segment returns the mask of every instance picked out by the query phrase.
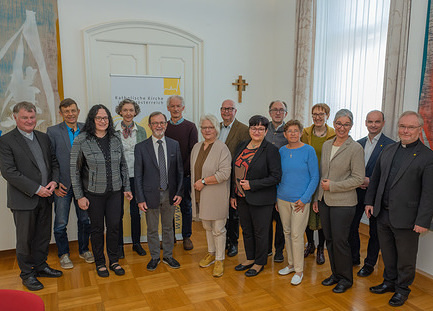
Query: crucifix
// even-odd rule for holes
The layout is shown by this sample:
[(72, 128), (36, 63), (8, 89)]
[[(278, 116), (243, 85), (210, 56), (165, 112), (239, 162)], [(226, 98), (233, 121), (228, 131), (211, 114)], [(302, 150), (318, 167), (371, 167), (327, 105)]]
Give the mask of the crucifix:
[(245, 86), (246, 86), (249, 84), (245, 82), (247, 80), (243, 79), (242, 80), (242, 75), (239, 75), (238, 81), (237, 79), (232, 85), (235, 85), (237, 89), (238, 93), (238, 102), (241, 103), (242, 103), (242, 92), (245, 91)]

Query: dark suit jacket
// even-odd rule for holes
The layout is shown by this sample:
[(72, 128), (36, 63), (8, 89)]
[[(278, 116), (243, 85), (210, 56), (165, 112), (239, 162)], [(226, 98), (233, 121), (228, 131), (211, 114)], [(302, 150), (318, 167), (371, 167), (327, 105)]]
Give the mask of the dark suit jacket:
[[(7, 182), (7, 205), (10, 209), (17, 210), (31, 210), (35, 209), (39, 201), (39, 196), (35, 194), (41, 184), (42, 180), (41, 172), (31, 151), (22, 134), (16, 128), (0, 138), (0, 169), (3, 176)], [(53, 181), (59, 182), (59, 169), (57, 160), (54, 153), (51, 148), (49, 137), (44, 133), (34, 130), (34, 134), (38, 141), (44, 155), (44, 159), (48, 172), (48, 182)], [(52, 196), (48, 199), (52, 202)]]
[[(404, 160), (404, 162), (397, 173), (391, 186), (389, 196), (389, 218), (392, 226), (396, 228), (410, 229), (417, 225), (429, 229), (433, 214), (433, 151), (420, 142), (415, 146), (414, 153)], [(380, 155), (370, 179), (370, 183), (366, 194), (365, 205), (374, 205), (373, 214), (376, 218), (381, 210), (382, 199), (387, 178), (388, 178), (393, 158), (401, 142), (397, 142), (386, 147)]]
[[(268, 205), (276, 203), (277, 185), (281, 179), (282, 173), (281, 164), (281, 160), (278, 148), (264, 139), (250, 163), (247, 173), (246, 178), (249, 182), (251, 190), (245, 191), (245, 198), (249, 205)], [(250, 141), (245, 141), (240, 143), (233, 158), (232, 169), (233, 178), (232, 179), (232, 197), (235, 197), (234, 192), (235, 183), (234, 181), (235, 163), (237, 158), (246, 147)]]
[[(225, 142), (225, 143), (229, 149), (232, 156), (233, 157), (235, 151), (240, 142), (250, 139), (248, 127), (244, 124), (235, 119)], [(220, 123), (220, 128), (222, 128), (223, 124), (224, 123)]]
[[(159, 189), (160, 185), (159, 168), (152, 140), (152, 135), (151, 137), (136, 145), (134, 154), (135, 158), (134, 168), (134, 172), (136, 199), (137, 203), (146, 202), (148, 208), (158, 208), (160, 201), (160, 193)], [(179, 143), (175, 140), (165, 137), (167, 150), (167, 159), (168, 187), (170, 200), (170, 204), (173, 204), (173, 199), (174, 195), (183, 196), (183, 166)]]
[[(52, 147), (56, 155), (56, 157), (59, 163), (59, 182), (63, 184), (67, 188), (66, 193), (71, 186), (70, 169), (70, 155), (71, 147), (68, 130), (65, 122), (61, 122), (61, 123), (47, 128), (47, 134), (50, 139)], [(82, 129), (84, 125), (83, 123), (78, 123), (78, 128)]]
[[(377, 143), (372, 153), (366, 166), (365, 177), (369, 177), (372, 175), (374, 167), (378, 158), (382, 151), (386, 146), (390, 144), (395, 143), (395, 141), (382, 134)], [(361, 146), (365, 149), (366, 142), (367, 140), (367, 135), (366, 137), (359, 139), (357, 142), (361, 144)]]

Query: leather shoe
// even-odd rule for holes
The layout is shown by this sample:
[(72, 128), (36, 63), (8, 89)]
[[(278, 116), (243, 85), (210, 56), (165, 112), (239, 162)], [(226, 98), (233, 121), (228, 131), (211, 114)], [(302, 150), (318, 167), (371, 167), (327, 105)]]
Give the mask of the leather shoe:
[(37, 276), (40, 277), (45, 277), (54, 278), (61, 277), (63, 273), (61, 273), (63, 272), (52, 268), (48, 266), (45, 267), (45, 268), (37, 272)]
[(357, 273), (358, 276), (362, 277), (366, 277), (370, 275), (371, 275), (374, 270), (374, 267), (370, 265), (366, 264), (364, 264), (364, 265)]
[(334, 277), (332, 274), (331, 276), (322, 281), (322, 283), (321, 284), (325, 286), (330, 286), (338, 283), (338, 280), (334, 278)]
[(280, 263), (284, 261), (284, 257), (282, 252), (276, 252), (273, 261), (274, 259), (274, 262)]
[(238, 254), (238, 247), (235, 245), (231, 245), (229, 249), (228, 250), (227, 255), (228, 257), (232, 257)]
[(22, 284), (27, 287), (30, 291), (35, 291), (40, 290), (44, 288), (43, 284), (34, 276), (31, 276), (26, 279), (24, 279), (22, 280)]
[(344, 282), (340, 282), (333, 288), (333, 292), (336, 293), (343, 293), (352, 286), (350, 283)]
[(319, 246), (317, 247), (316, 258), (316, 263), (319, 265), (321, 265), (325, 263), (324, 248), (323, 246)]
[(381, 283), (381, 284), (369, 288), (370, 292), (377, 294), (382, 294), (388, 292), (394, 292), (396, 287), (387, 285), (385, 283)]
[(245, 274), (247, 277), (251, 277), (256, 276), (262, 271), (263, 271), (264, 267), (263, 265), (258, 271), (254, 269), (250, 269), (245, 272)]
[(408, 296), (406, 296), (400, 293), (394, 293), (394, 294), (390, 300), (389, 301), (389, 305), (396, 307), (398, 306), (402, 306), (408, 298)]
[(133, 244), (132, 248), (137, 254), (141, 256), (145, 256), (146, 254), (146, 252), (142, 247), (140, 243), (136, 243), (138, 244)]
[(240, 264), (235, 267), (235, 270), (238, 271), (243, 271), (251, 268), (254, 264), (253, 262), (252, 264), (246, 265)]
[(314, 243), (308, 243), (307, 246), (304, 251), (304, 258), (310, 255), (310, 254), (314, 254), (315, 248), (315, 247)]

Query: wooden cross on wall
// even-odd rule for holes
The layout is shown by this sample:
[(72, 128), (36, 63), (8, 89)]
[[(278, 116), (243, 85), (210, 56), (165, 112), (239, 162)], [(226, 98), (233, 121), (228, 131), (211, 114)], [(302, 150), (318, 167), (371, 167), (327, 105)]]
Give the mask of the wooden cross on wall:
[(242, 75), (239, 75), (238, 81), (237, 79), (232, 85), (235, 85), (237, 89), (238, 93), (238, 102), (241, 103), (242, 103), (242, 92), (245, 91), (245, 86), (249, 85), (246, 83), (245, 79), (242, 79)]

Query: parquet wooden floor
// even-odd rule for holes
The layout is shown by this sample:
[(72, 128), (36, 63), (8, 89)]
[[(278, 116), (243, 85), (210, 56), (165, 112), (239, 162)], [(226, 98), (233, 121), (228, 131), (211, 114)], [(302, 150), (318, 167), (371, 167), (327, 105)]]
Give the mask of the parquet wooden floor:
[[(127, 275), (119, 277), (111, 273), (109, 278), (104, 279), (97, 277), (94, 265), (85, 263), (78, 257), (76, 241), (71, 243), (72, 259), (75, 265), (73, 270), (64, 270), (64, 276), (58, 279), (40, 278), (46, 288), (36, 293), (44, 300), (47, 310), (91, 311), (96, 310), (209, 310), (332, 310), (396, 310), (387, 304), (392, 294), (376, 295), (370, 293), (368, 288), (382, 282), (383, 265), (380, 260), (379, 266), (369, 278), (356, 277), (356, 273), (361, 267), (354, 267), (354, 286), (343, 294), (335, 294), (331, 291), (332, 287), (324, 287), (319, 283), (331, 274), (328, 258), (325, 264), (320, 266), (315, 263), (315, 256), (306, 257), (303, 282), (298, 286), (290, 285), (291, 276), (279, 276), (277, 272), (288, 263), (274, 263), (269, 256), (268, 264), (259, 276), (247, 279), (242, 272), (238, 272), (233, 269), (244, 257), (243, 245), (241, 241), (239, 255), (225, 260), (225, 274), (219, 278), (211, 277), (213, 266), (206, 268), (200, 268), (197, 263), (205, 255), (207, 250), (204, 230), (199, 222), (194, 222), (193, 227), (194, 250), (185, 252), (180, 241), (174, 248), (174, 256), (181, 264), (181, 269), (174, 270), (161, 263), (154, 272), (148, 272), (145, 267), (150, 259), (149, 255), (142, 257), (133, 252), (130, 245), (125, 246), (125, 259), (120, 261)], [(400, 310), (433, 310), (433, 279), (418, 272), (409, 299)], [(0, 289), (26, 290), (21, 283), (14, 251), (2, 251), (0, 255)], [(51, 245), (48, 261), (52, 267), (60, 269), (56, 246)], [(367, 236), (361, 234), (362, 248), (361, 258), (365, 257)], [(361, 225), (361, 232), (367, 232), (365, 225)], [(147, 244), (143, 243), (144, 248), (148, 251)]]

